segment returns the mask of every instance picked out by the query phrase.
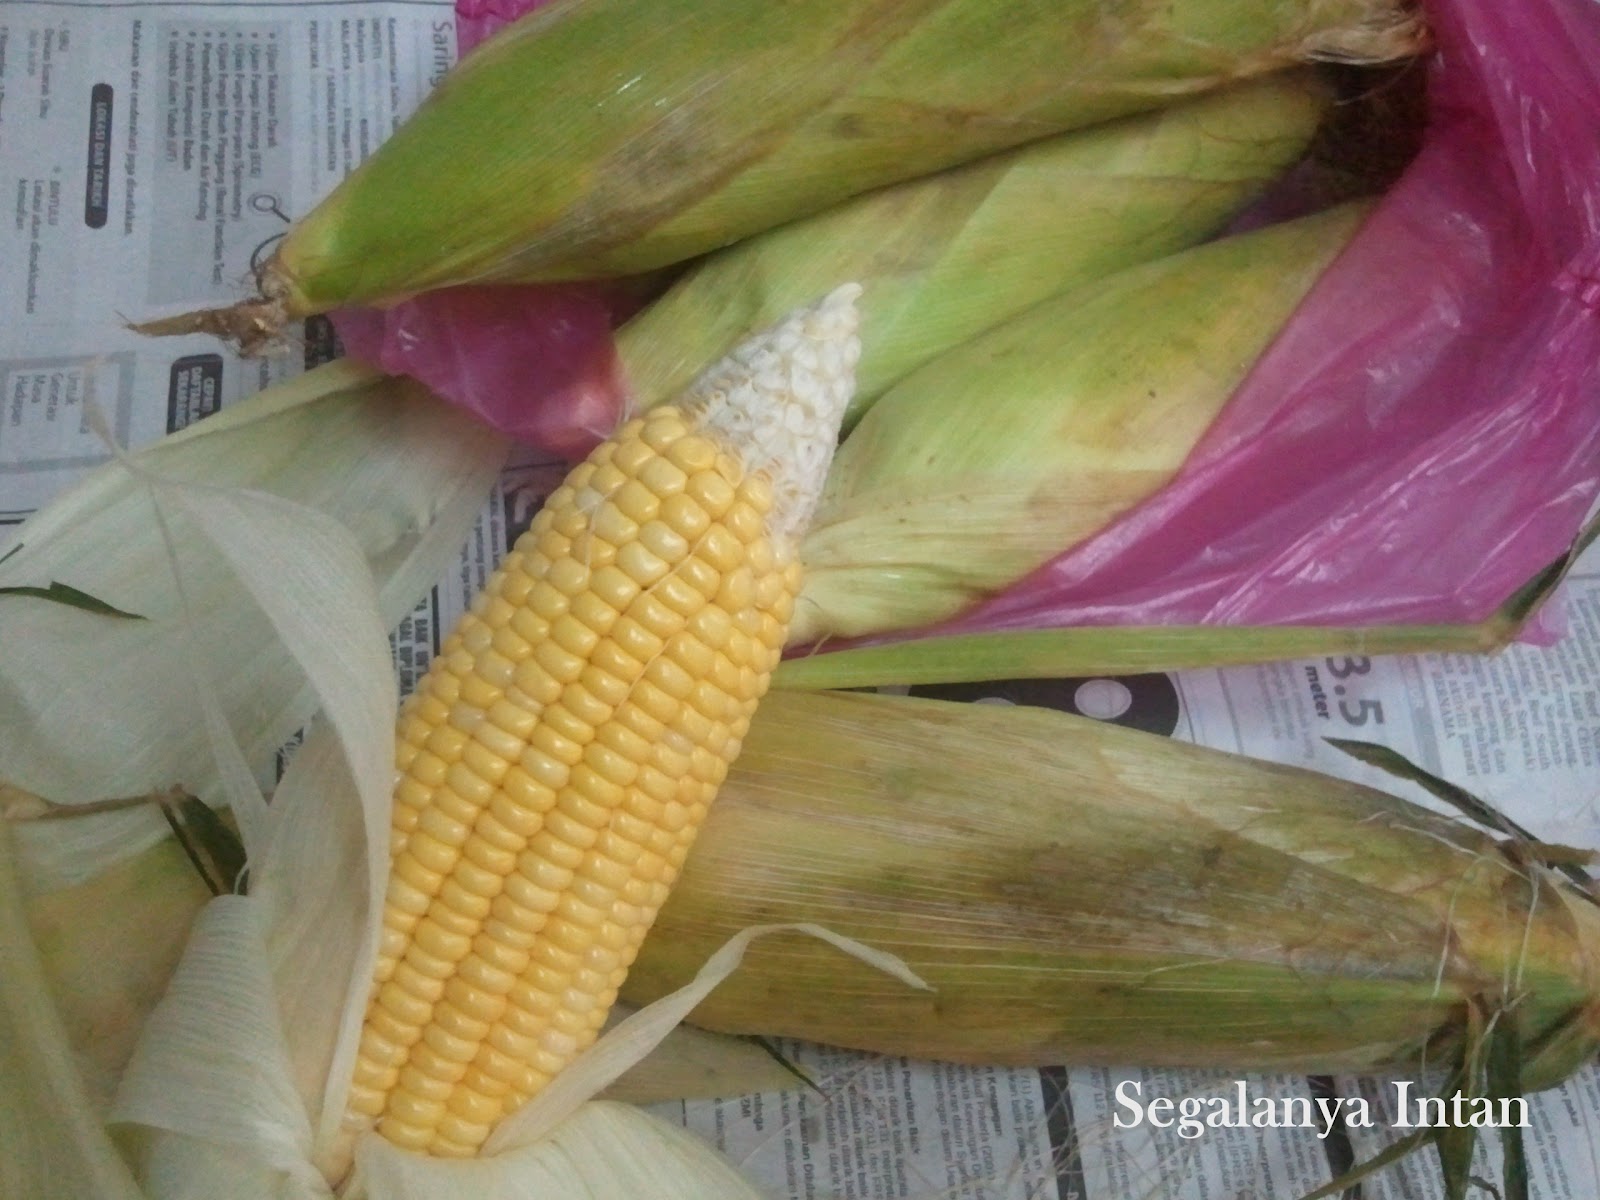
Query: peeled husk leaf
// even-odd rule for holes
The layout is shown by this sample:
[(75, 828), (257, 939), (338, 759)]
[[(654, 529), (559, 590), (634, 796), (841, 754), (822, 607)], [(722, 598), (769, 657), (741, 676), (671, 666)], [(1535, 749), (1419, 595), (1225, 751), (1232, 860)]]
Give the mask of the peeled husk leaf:
[(630, 402), (640, 409), (665, 400), (733, 344), (847, 278), (862, 283), (862, 354), (849, 418), (852, 422), (890, 385), (932, 357), (1059, 291), (1186, 247), (1210, 235), (1303, 153), (1326, 110), (1330, 93), (1309, 69), (1249, 82), (1161, 110), (1042, 140), (975, 163), (866, 194), (817, 215), (739, 242), (701, 262), (617, 333), (617, 351)]
[[(0, 595), (0, 781), (55, 804), (83, 804), (184, 788), (214, 805), (237, 798), (245, 822), (261, 807), (254, 776), (342, 682), (356, 649), (388, 667), (384, 637), (456, 556), (504, 458), (506, 442), (410, 383), (339, 362), (247, 399), (171, 437), (98, 468), (23, 525), (17, 550), (0, 563), (0, 586), (42, 586), (58, 581), (141, 619), (112, 617), (35, 595)], [(18, 831), (30, 870), (45, 887), (81, 880), (162, 838), (168, 828), (152, 805), (96, 820), (27, 824)], [(327, 645), (315, 684), (281, 650), (281, 636)], [(275, 586), (254, 596), (240, 574), (246, 560)], [(236, 736), (240, 753), (219, 757), (217, 742)]]
[(355, 1184), (345, 1195), (345, 1200), (446, 1200), (492, 1197), (496, 1200), (528, 1200), (654, 1197), (664, 1200), (759, 1200), (759, 1194), (730, 1164), (714, 1155), (693, 1135), (629, 1105), (595, 1101), (579, 1109), (538, 1144), (475, 1160), (441, 1160), (403, 1152), (374, 1137), (364, 1142)]
[(0, 1194), (16, 1197), (81, 1196), (107, 1200), (144, 1200), (113, 1146), (79, 1070), (50, 985), (27, 924), (10, 823), (0, 819), (0, 944), (4, 949), (4, 977), (0, 992)]
[(287, 321), (342, 305), (390, 301), (432, 288), (472, 282), (531, 282), (637, 274), (694, 257), (876, 187), (918, 176), (1053, 133), (1161, 106), (1177, 98), (1315, 58), (1385, 62), (1417, 52), (1425, 41), (1414, 11), (1388, 0), (1137, 0), (1108, 9), (1100, 0), (810, 0), (782, 5), (710, 0), (675, 8), (670, 25), (630, 0), (563, 0), (529, 13), (466, 58), (396, 133), (289, 232), (261, 273), (261, 298), (227, 309), (151, 322), (147, 333), (211, 331), (255, 344), (271, 340)]
[[(267, 811), (256, 781), (286, 739), (321, 705), (349, 742), (343, 762), (358, 762), (383, 800), (393, 753), (393, 673), (385, 635), (457, 554), (505, 455), (505, 442), (407, 383), (336, 363), (251, 398), (145, 450), (119, 456), (30, 519), (0, 570), (0, 585), (34, 587), (61, 582), (138, 618), (110, 615), (36, 594), (0, 594), (0, 720), (9, 811), (32, 818), (9, 825), (54, 965), (69, 986), (95, 936), (113, 937), (119, 921), (85, 908), (121, 867), (139, 873), (140, 851), (169, 832), (155, 802), (130, 802), (186, 783), (212, 803), (230, 804), (258, 869), (275, 838), (304, 852), (284, 879), (305, 905), (318, 905), (332, 892), (326, 878), (342, 869), (360, 897), (369, 887), (364, 861), (344, 854), (374, 836), (356, 826), (300, 821), (293, 838), (274, 831), (273, 817), (298, 811), (287, 802)], [(111, 990), (128, 980), (114, 966), (64, 1009), (83, 1060), (62, 1057), (59, 1083), (35, 1064), (22, 1096), (37, 1092), (71, 1109), (69, 1120), (95, 1129), (128, 1048), (122, 1037), (98, 1043), (95, 1023), (127, 1004), (128, 1036), (170, 968), (167, 932), (134, 922), (154, 952), (138, 969), (138, 987), (120, 998)], [(211, 1161), (226, 1174), (226, 1194), (246, 1196), (253, 1181), (272, 1183), (273, 1170), (183, 1135), (130, 1129), (151, 1195), (183, 1196), (178, 1164)], [(322, 953), (357, 955), (366, 902), (352, 900), (345, 910), (324, 907), (315, 914)], [(186, 875), (166, 897), (141, 895), (141, 921), (192, 904), (194, 878)], [(305, 946), (308, 921), (282, 922), (269, 950), (277, 960)], [(50, 931), (52, 896), (100, 928)], [(327, 996), (325, 963), (294, 980), (300, 1001)], [(234, 1013), (213, 1014), (208, 1049), (236, 1044)], [(227, 1086), (187, 1098), (226, 1114)], [(257, 908), (275, 903), (269, 876), (259, 897), (225, 901)], [(54, 1153), (33, 1163), (41, 1170), (67, 1171)], [(176, 1020), (186, 1030), (206, 1025), (191, 1011)], [(72, 1194), (116, 1195), (112, 1183)], [(78, 903), (59, 890), (82, 885)], [(150, 1088), (170, 1103), (178, 1092)], [(50, 1194), (43, 1185), (16, 1194)]]
[(27, 923), (88, 1094), (98, 1112), (106, 1108), (145, 1019), (161, 995), (185, 945), (194, 916), (212, 895), (175, 841), (168, 839), (80, 884), (27, 897), (25, 908)]
[(759, 1039), (720, 1035), (685, 1024), (674, 1028), (653, 1052), (626, 1072), (600, 1094), (603, 1099), (641, 1105), (681, 1099), (704, 1099), (784, 1090), (805, 1084), (806, 1078)]
[(1367, 206), (1349, 203), (1328, 212), (1214, 242), (1068, 291), (929, 362), (883, 395), (843, 443), (802, 553), (808, 572), (790, 631), (791, 643), (883, 633), (952, 617), (1087, 537), (1169, 481), (1321, 273), (1354, 234)]
[[(934, 989), (930, 994), (891, 987), (813, 943), (779, 937), (752, 948), (747, 963), (692, 1018), (710, 1029), (792, 1036), (887, 1053), (979, 1063), (1196, 1065), (1237, 1071), (1361, 1073), (1444, 1064), (1463, 1047), (1465, 1013), (1518, 1005), (1530, 1088), (1550, 1086), (1600, 1047), (1600, 908), (1557, 875), (1479, 830), (1362, 786), (1044, 710), (853, 694), (770, 694), (690, 860), (626, 984), (625, 996), (640, 1003), (673, 986), (733, 928), (783, 915), (818, 922), (901, 956)], [(828, 979), (825, 991), (792, 986), (793, 979)]]

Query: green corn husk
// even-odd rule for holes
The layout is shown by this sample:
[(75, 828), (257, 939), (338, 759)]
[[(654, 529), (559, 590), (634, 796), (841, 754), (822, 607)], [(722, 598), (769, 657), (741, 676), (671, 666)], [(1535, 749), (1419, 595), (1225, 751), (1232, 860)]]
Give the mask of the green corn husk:
[(794, 657), (782, 662), (773, 677), (773, 687), (802, 691), (889, 686), (943, 685), (1003, 680), (1109, 677), (1320, 657), (1439, 653), (1492, 654), (1510, 644), (1522, 626), (1495, 614), (1481, 623), (1450, 625), (1331, 626), (1080, 626), (927, 636)]
[(1420, 21), (1402, 0), (1134, 0), (1109, 7), (1099, 0), (793, 0), (782, 4), (724, 0), (658, 7), (631, 0), (560, 0), (528, 15), (469, 56), (390, 139), (289, 232), (260, 276), (262, 299), (221, 312), (154, 322), (150, 333), (210, 329), (250, 340), (269, 337), (287, 321), (342, 305), (388, 301), (435, 287), (472, 282), (557, 280), (640, 273), (693, 257), (870, 189), (922, 175), (1046, 135), (1151, 108), (1241, 78), (1320, 58), (1377, 62), (1406, 57), (1423, 44)]
[(1471, 1022), (1516, 1006), (1528, 1089), (1554, 1084), (1600, 1048), (1600, 908), (1519, 847), (1366, 787), (1053, 712), (858, 694), (771, 693), (688, 861), (625, 985), (624, 996), (640, 1003), (681, 985), (723, 939), (744, 926), (776, 920), (809, 920), (901, 956), (934, 990), (909, 990), (805, 938), (770, 937), (695, 1011), (692, 1021), (711, 1029), (798, 1037), (885, 1053), (976, 1063), (1197, 1066), (1242, 1071), (1357, 1072), (1446, 1065), (1467, 1046)]
[(1495, 612), (1473, 624), (1358, 626), (1094, 626), (931, 635), (788, 658), (773, 675), (773, 687), (800, 691), (1139, 674), (1313, 657), (1443, 653), (1490, 654), (1509, 646), (1564, 580), (1571, 567), (1600, 536), (1599, 513), (1581, 529), (1568, 550), (1514, 592)]
[(1070, 290), (933, 360), (884, 394), (844, 442), (802, 550), (807, 576), (790, 631), (791, 644), (888, 632), (947, 619), (1061, 553), (1167, 483), (1323, 270), (1354, 233), (1367, 207), (1350, 203), (1324, 213), (1222, 240)]
[(1540, 573), (1485, 619), (1471, 624), (1357, 626), (1092, 626), (935, 635), (795, 657), (782, 662), (773, 677), (773, 687), (799, 691), (1141, 674), (1316, 657), (1440, 653), (1491, 654), (1510, 645), (1563, 579), (1567, 569), (1600, 529), (1599, 516), (1587, 526), (1568, 553)]
[(1210, 235), (1303, 154), (1327, 108), (1328, 90), (1309, 69), (1251, 81), (1166, 109), (1043, 140), (955, 169), (869, 193), (817, 215), (750, 238), (706, 259), (618, 332), (617, 350), (631, 402), (641, 410), (676, 394), (703, 368), (739, 341), (848, 279), (861, 283), (862, 357), (857, 366), (851, 421), (892, 384), (939, 353), (1069, 287), (1187, 248)]

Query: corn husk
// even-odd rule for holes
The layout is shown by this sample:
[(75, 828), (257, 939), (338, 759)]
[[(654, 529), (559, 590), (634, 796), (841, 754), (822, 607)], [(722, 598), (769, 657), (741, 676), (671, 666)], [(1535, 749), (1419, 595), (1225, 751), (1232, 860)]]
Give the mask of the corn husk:
[(447, 1200), (488, 1197), (498, 1200), (545, 1200), (554, 1196), (582, 1200), (623, 1200), (643, 1196), (697, 1200), (761, 1200), (760, 1195), (731, 1165), (713, 1155), (694, 1135), (631, 1106), (597, 1101), (581, 1109), (539, 1145), (489, 1159), (463, 1160), (434, 1159), (402, 1152), (375, 1138), (365, 1144), (358, 1175), (344, 1200)]
[(667, 399), (730, 346), (848, 278), (862, 283), (862, 354), (849, 418), (853, 422), (887, 387), (934, 356), (1057, 292), (1190, 246), (1211, 234), (1303, 153), (1326, 109), (1328, 91), (1306, 70), (1249, 82), (1162, 110), (1027, 144), (1016, 150), (859, 197), (817, 215), (748, 239), (704, 260), (617, 333), (617, 351), (630, 402), (641, 409)]
[(1580, 530), (1567, 552), (1515, 591), (1498, 609), (1479, 622), (1468, 624), (1357, 626), (1100, 626), (998, 630), (976, 633), (913, 633), (907, 638), (791, 657), (781, 663), (772, 680), (775, 687), (802, 691), (1131, 675), (1324, 656), (1357, 656), (1438, 653), (1490, 654), (1509, 646), (1531, 622), (1587, 548), (1600, 536), (1600, 513)]
[(773, 686), (798, 691), (889, 686), (943, 685), (1002, 680), (1108, 677), (1340, 655), (1360, 656), (1435, 653), (1489, 654), (1512, 642), (1522, 624), (1496, 615), (1481, 623), (1454, 625), (1326, 626), (1089, 626), (926, 636), (794, 657), (783, 662), (774, 676)]
[(886, 393), (844, 441), (802, 553), (808, 573), (790, 634), (791, 643), (883, 633), (949, 618), (1087, 537), (1171, 479), (1257, 359), (1330, 261), (1355, 233), (1366, 208), (1355, 203), (1248, 234), (1234, 236), (1070, 290), (933, 360)]
[(1449, 1065), (1467, 1041), (1468, 1016), (1518, 1008), (1528, 1087), (1550, 1086), (1600, 1047), (1600, 907), (1530, 855), (1470, 826), (1362, 786), (1048, 711), (867, 695), (773, 693), (757, 717), (740, 759), (624, 989), (637, 1002), (671, 988), (731, 929), (774, 916), (817, 921), (898, 955), (934, 988), (928, 994), (887, 985), (818, 945), (778, 936), (752, 948), (745, 966), (694, 1013), (695, 1023), (726, 1031), (763, 1031), (888, 1053), (977, 1063), (1213, 1066), (1236, 1071), (1363, 1072)]
[(105, 1111), (141, 1028), (161, 995), (185, 945), (194, 916), (212, 895), (175, 841), (169, 838), (82, 883), (26, 896), (23, 911), (46, 979), (57, 1001), (60, 1018), (93, 1107)]
[[(391, 670), (386, 636), (457, 555), (505, 456), (505, 441), (429, 396), (419, 385), (338, 362), (252, 397), (147, 448), (113, 459), (32, 516), (0, 568), (0, 588), (47, 589), (59, 583), (130, 616), (116, 617), (28, 594), (0, 594), (0, 784), (73, 806), (150, 794), (181, 786), (215, 806), (229, 800), (247, 821), (262, 806), (256, 777), (322, 704), (348, 711), (349, 680), (359, 660)], [(18, 831), (32, 871), (50, 887), (81, 880), (164, 837), (168, 828), (154, 807), (145, 804), (93, 821), (63, 821), (44, 839), (31, 826)], [(310, 679), (283, 656), (283, 637), (324, 643), (324, 655)], [(217, 747), (235, 736), (241, 751), (220, 756)]]
[(22, 888), (9, 821), (0, 820), (0, 945), (3, 949), (4, 977), (0, 984), (0, 1195), (14, 1197), (54, 1195), (96, 1197), (102, 1200), (144, 1200), (128, 1169), (110, 1142), (73, 1055), (68, 1030), (64, 1025), (42, 963), (27, 929)]
[(271, 337), (286, 321), (346, 304), (383, 302), (435, 287), (472, 282), (557, 280), (638, 273), (687, 259), (861, 193), (1058, 132), (1149, 109), (1201, 90), (1317, 57), (1382, 61), (1412, 54), (1422, 43), (1416, 16), (1392, 0), (1143, 0), (1109, 9), (1097, 0), (809, 0), (779, 4), (708, 0), (663, 11), (628, 0), (561, 0), (528, 15), (471, 54), (384, 145), (290, 231), (260, 275), (261, 299), (218, 314), (152, 323), (151, 333), (211, 329), (251, 341)]
[[(196, 907), (195, 877), (167, 846), (141, 854), (169, 832), (157, 806), (140, 798), (184, 784), (216, 804), (233, 804), (242, 830), (258, 837), (270, 823), (253, 768), (267, 768), (281, 742), (324, 704), (348, 737), (357, 738), (380, 793), (392, 759), (393, 669), (384, 634), (456, 555), (504, 455), (505, 442), (408, 384), (338, 363), (239, 403), (143, 451), (123, 452), (26, 521), (0, 569), (0, 692), (0, 942), (5, 945), (0, 1027), (0, 1194), (130, 1197), (183, 1194), (139, 1188), (105, 1132), (107, 1107)], [(209, 1193), (247, 1196), (259, 1173), (224, 1146), (227, 1186)], [(325, 908), (315, 918), (325, 952), (338, 953), (340, 919)], [(240, 1032), (224, 1013), (212, 1045), (233, 1045)], [(330, 823), (310, 844), (338, 852)], [(317, 997), (325, 967), (297, 991)], [(297, 643), (303, 663), (284, 653), (285, 642)]]

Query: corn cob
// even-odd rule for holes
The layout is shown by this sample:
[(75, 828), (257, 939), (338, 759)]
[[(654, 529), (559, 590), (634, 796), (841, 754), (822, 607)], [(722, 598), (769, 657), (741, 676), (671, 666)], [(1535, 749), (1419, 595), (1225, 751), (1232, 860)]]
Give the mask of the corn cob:
[(879, 1052), (975, 1063), (1188, 1066), (1233, 1070), (1356, 1073), (1447, 1063), (1469, 1037), (1470, 1016), (1517, 1008), (1528, 1088), (1551, 1086), (1600, 1049), (1600, 907), (1537, 859), (1537, 848), (1500, 843), (1482, 831), (1366, 787), (1046, 710), (843, 693), (805, 695), (775, 690), (764, 705), (700, 843), (628, 979), (624, 998), (642, 1004), (684, 983), (724, 939), (749, 924), (806, 919), (901, 956), (934, 990), (907, 990), (809, 939), (783, 936), (754, 945), (741, 968), (694, 1011), (695, 1024), (728, 1032), (791, 1036)]
[(933, 356), (1069, 287), (1186, 248), (1209, 236), (1304, 152), (1326, 109), (1329, 92), (1308, 69), (1251, 81), (1161, 110), (1038, 141), (972, 164), (866, 194), (816, 215), (742, 241), (704, 260), (617, 333), (617, 351), (630, 400), (641, 408), (666, 400), (727, 348), (845, 277), (862, 282), (862, 355), (847, 427), (886, 388)]
[(794, 549), (825, 474), (849, 392), (855, 350), (852, 286), (745, 346), (699, 379), (680, 402), (627, 423), (567, 478), (491, 580), (400, 714), (392, 867), (374, 987), (350, 1098), (350, 1110), (402, 1147), (454, 1156), (472, 1155), (501, 1116), (534, 1093), (593, 1039), (738, 747), (780, 652), (800, 579)]
[(882, 396), (843, 443), (804, 549), (808, 577), (790, 636), (798, 644), (828, 635), (855, 636), (906, 628), (952, 616), (1090, 535), (1169, 480), (1330, 260), (1352, 236), (1366, 208), (1348, 204), (1323, 214), (1225, 239), (1070, 290), (933, 360)]
[(380, 302), (437, 287), (470, 282), (555, 280), (638, 273), (679, 262), (876, 187), (912, 178), (1059, 131), (1153, 108), (1179, 97), (1320, 56), (1388, 61), (1420, 48), (1419, 24), (1398, 0), (1136, 0), (1109, 11), (1101, 0), (800, 0), (783, 4), (712, 0), (668, 7), (621, 0), (561, 0), (529, 15), (469, 56), (386, 143), (289, 232), (260, 276), (262, 299), (226, 311), (153, 322), (147, 332), (213, 330), (249, 340), (271, 337), (286, 321), (342, 305)]

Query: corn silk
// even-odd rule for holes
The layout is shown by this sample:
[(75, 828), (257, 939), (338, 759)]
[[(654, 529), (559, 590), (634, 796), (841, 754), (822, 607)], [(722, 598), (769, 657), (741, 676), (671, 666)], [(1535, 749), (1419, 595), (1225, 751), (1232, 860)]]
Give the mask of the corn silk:
[[(1430, 125), (1419, 154), (1249, 376), (1175, 482), (952, 625), (960, 631), (1073, 625), (1470, 623), (1486, 619), (1510, 594), (1564, 552), (1600, 490), (1600, 148), (1600, 6), (1586, 0), (1423, 0), (1436, 45), (1427, 63)], [(609, 327), (634, 302), (614, 285), (444, 290), (379, 313), (341, 313), (336, 319), (352, 353), (416, 377), (513, 436), (569, 456), (606, 435), (626, 401), (609, 341)], [(457, 21), (464, 47), (535, 5), (514, 0), (460, 0)]]

